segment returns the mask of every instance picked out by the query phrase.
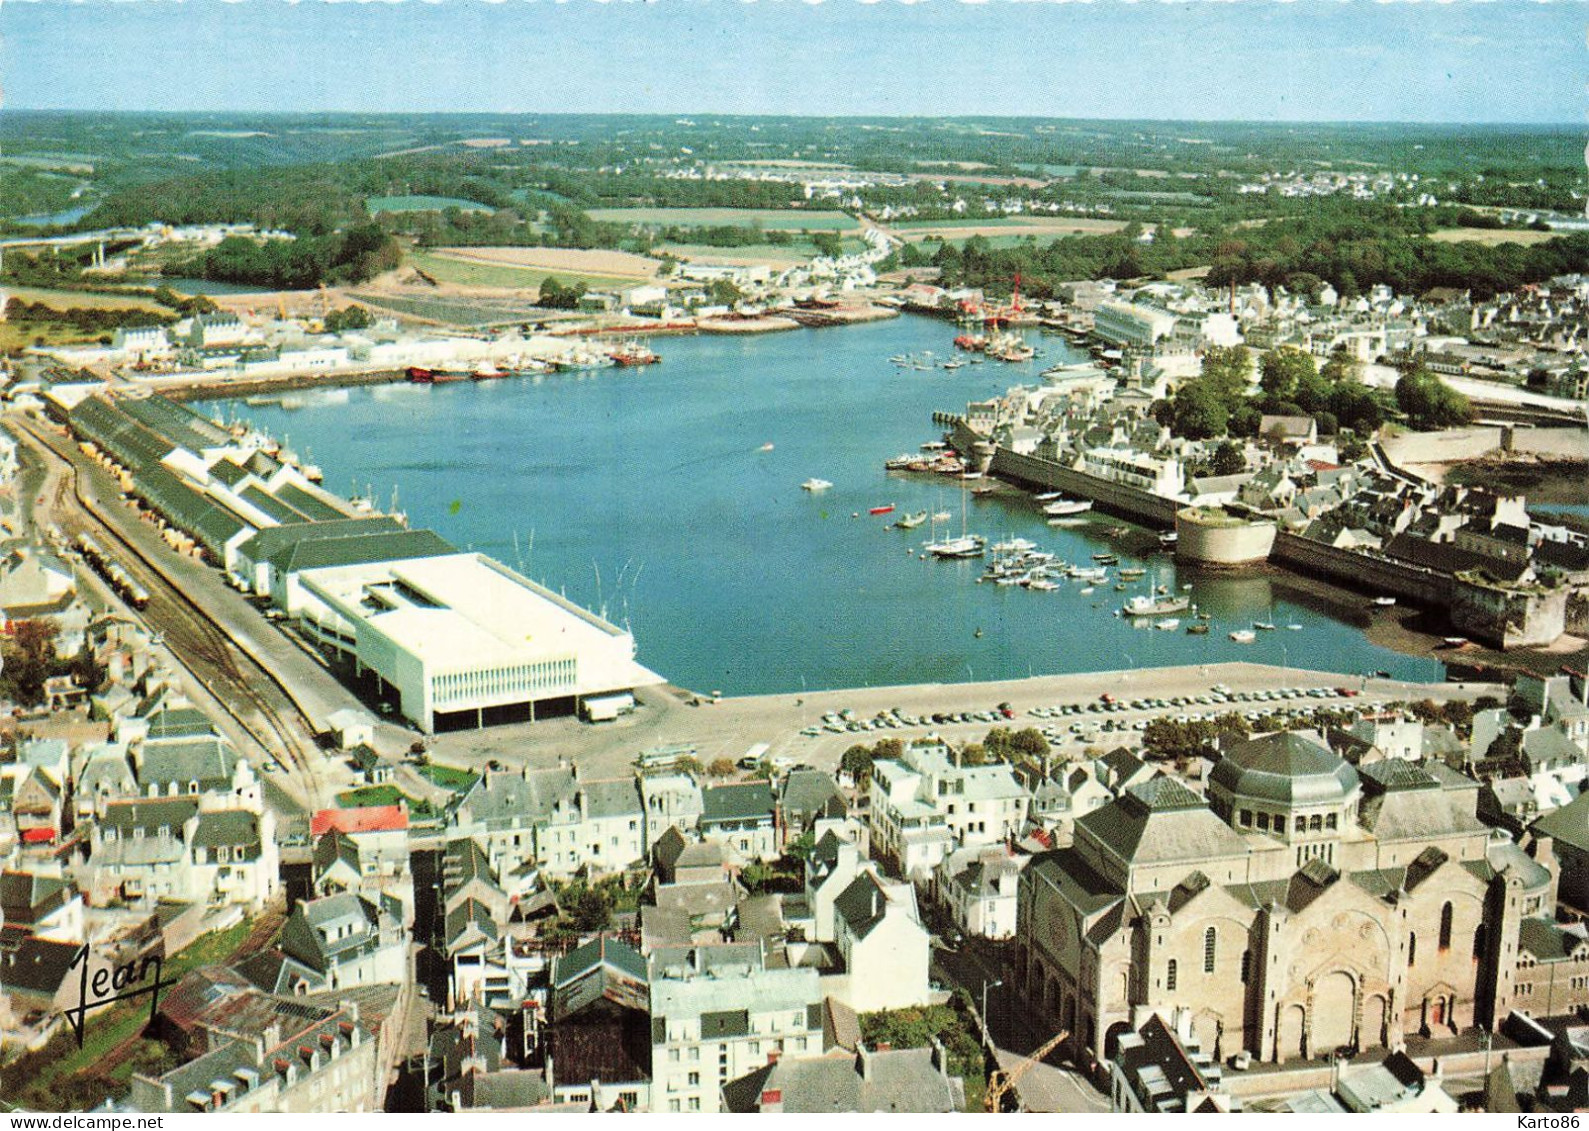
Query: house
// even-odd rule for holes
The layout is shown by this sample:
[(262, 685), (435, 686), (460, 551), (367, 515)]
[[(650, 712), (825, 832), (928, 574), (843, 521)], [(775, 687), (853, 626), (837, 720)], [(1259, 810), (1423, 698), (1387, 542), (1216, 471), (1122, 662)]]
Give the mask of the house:
[(947, 910), (956, 927), (965, 934), (998, 940), (1012, 938), (1015, 932), (1019, 874), (1030, 857), (1011, 853), (1002, 846), (983, 846), (956, 850), (940, 864), (934, 874), (934, 890), (938, 903)]
[(777, 859), (780, 853), (775, 824), (775, 805), (771, 785), (764, 780), (707, 787), (702, 792), (703, 809), (699, 825), (702, 837), (721, 841), (739, 865)]
[(844, 963), (845, 981), (842, 989), (834, 988), (834, 994), (858, 1012), (927, 1005), (930, 991), (929, 967), (930, 939), (918, 913), (914, 886), (908, 882), (890, 882), (873, 871), (861, 871), (834, 901), (834, 941)]
[(897, 1113), (951, 1113), (965, 1110), (964, 1081), (949, 1074), (946, 1051), (936, 1040), (928, 1049), (868, 1049), (862, 1044), (852, 1051), (836, 1050), (821, 1057), (781, 1057), (723, 1086), (723, 1109), (733, 1113), (816, 1114), (892, 1112)]
[(704, 807), (701, 787), (695, 777), (687, 772), (665, 772), (642, 773), (639, 784), (645, 816), (645, 840), (648, 848), (655, 845), (668, 828), (675, 827), (687, 834), (695, 834)]
[(1238, 1110), (1240, 1104), (1221, 1089), (1222, 1071), (1219, 1059), (1200, 1047), (1191, 1033), (1189, 1012), (1182, 1010), (1179, 1030), (1167, 1024), (1158, 1012), (1152, 1013), (1136, 1031), (1123, 1034), (1110, 1064), (1111, 1100), (1114, 1113), (1214, 1113)]
[(1025, 827), (1030, 796), (1006, 763), (960, 766), (942, 741), (924, 740), (907, 744), (901, 759), (874, 762), (871, 788), (871, 841), (877, 855), (894, 859), (906, 875), (925, 877), (954, 846), (973, 846), (1007, 842), (1019, 836)]
[(281, 931), (280, 951), (305, 971), (304, 980), (309, 990), (334, 990), (378, 983), (407, 983), (410, 979), (407, 935), (398, 916), (399, 909), (389, 900), (379, 905), (351, 893), (341, 893), (299, 903), (293, 909)]
[(599, 936), (555, 961), (552, 968), (546, 1070), (554, 1099), (590, 1104), (594, 1110), (650, 1111), (652, 1039), (648, 967), (641, 954), (620, 941)]
[(766, 1064), (771, 1057), (819, 1053), (823, 1047), (823, 997), (817, 970), (770, 967), (758, 943), (660, 948), (649, 957), (651, 1030), (652, 1111), (672, 1114), (721, 1111), (724, 1084)]
[(781, 784), (779, 795), (779, 807), (785, 844), (812, 830), (819, 819), (826, 817), (844, 818), (848, 809), (831, 774), (819, 770), (796, 769), (788, 773)]

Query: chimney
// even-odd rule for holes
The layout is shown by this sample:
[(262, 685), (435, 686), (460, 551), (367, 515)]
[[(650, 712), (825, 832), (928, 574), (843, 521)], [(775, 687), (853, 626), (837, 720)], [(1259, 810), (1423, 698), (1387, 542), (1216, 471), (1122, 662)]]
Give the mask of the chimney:
[(863, 1041), (857, 1043), (857, 1068), (863, 1081), (870, 1082), (873, 1078), (872, 1054), (866, 1048)]
[(948, 1077), (948, 1067), (946, 1050), (943, 1045), (936, 1037), (931, 1037), (930, 1041), (931, 1051), (931, 1063), (934, 1069), (944, 1078)]

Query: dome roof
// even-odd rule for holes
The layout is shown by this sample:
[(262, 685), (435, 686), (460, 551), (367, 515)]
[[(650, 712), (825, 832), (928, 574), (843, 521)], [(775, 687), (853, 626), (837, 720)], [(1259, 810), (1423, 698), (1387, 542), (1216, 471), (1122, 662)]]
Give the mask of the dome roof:
[(1344, 801), (1360, 784), (1356, 770), (1328, 748), (1295, 732), (1280, 732), (1239, 743), (1229, 749), (1210, 774), (1210, 783), (1229, 792), (1233, 797), (1286, 805), (1316, 805)]

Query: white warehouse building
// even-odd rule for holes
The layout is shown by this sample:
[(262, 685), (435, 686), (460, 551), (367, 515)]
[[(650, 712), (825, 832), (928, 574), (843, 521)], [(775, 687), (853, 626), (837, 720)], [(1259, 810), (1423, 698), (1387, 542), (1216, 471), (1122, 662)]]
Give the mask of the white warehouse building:
[(628, 695), (637, 687), (661, 684), (664, 678), (636, 663), (633, 636), (480, 553), (456, 553), (423, 558), (312, 569), (299, 575), (305, 601), (298, 618), (306, 634), (350, 668), (355, 681), (374, 682), (377, 694), (396, 701), (398, 711), (425, 732), (516, 721), (581, 710), (586, 700)]

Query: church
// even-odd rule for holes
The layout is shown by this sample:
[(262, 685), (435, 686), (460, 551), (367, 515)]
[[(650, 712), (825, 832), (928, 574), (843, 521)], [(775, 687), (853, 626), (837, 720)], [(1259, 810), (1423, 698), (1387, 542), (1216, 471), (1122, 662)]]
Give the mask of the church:
[(1230, 744), (1208, 773), (1205, 798), (1172, 776), (1160, 776), (1131, 787), (1113, 802), (1076, 820), (1073, 844), (1036, 858), (1021, 876), (1015, 974), (1041, 1031), (1068, 1030), (1079, 1063), (1101, 1063), (1114, 1054), (1119, 1037), (1151, 1016), (1189, 1008), (1200, 1046), (1223, 1058), (1244, 1050), (1263, 1062), (1327, 1057), (1339, 1049), (1395, 1048), (1409, 1035), (1448, 1036), (1475, 1025), (1495, 1027), (1513, 1008), (1520, 939), (1526, 922), (1550, 919), (1556, 903), (1557, 867), (1547, 838), (1532, 843), (1533, 855), (1477, 818), (1478, 783), (1438, 763), (1389, 759), (1354, 767), (1308, 733), (1281, 732)]

